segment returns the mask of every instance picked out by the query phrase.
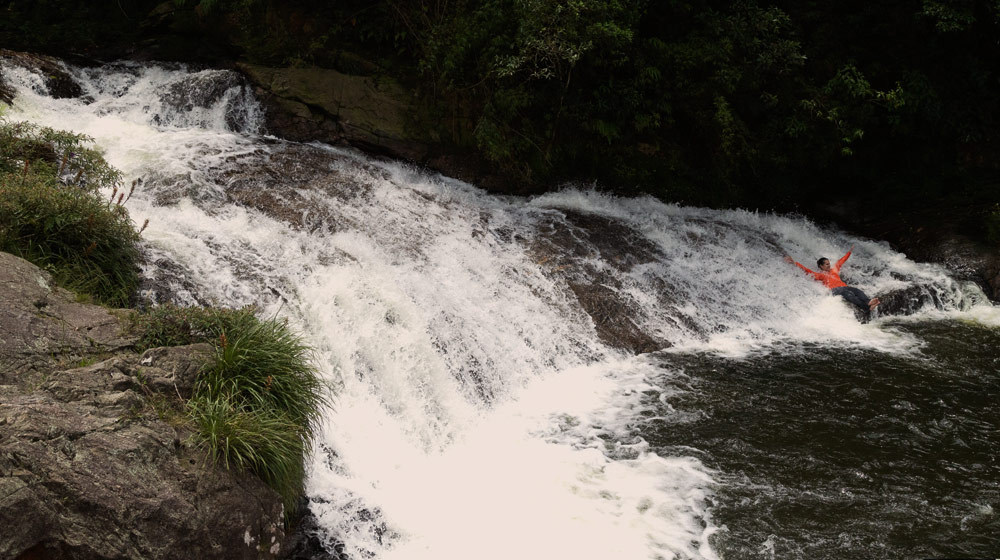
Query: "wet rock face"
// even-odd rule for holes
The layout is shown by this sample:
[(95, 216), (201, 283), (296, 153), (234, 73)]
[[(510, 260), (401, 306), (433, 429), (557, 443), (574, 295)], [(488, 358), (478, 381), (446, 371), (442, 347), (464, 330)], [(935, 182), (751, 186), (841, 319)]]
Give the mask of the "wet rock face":
[[(224, 70), (215, 70), (190, 75), (184, 79), (171, 84), (166, 90), (160, 93), (160, 99), (162, 103), (178, 111), (190, 111), (196, 108), (209, 108), (224, 99), (231, 90), (235, 90), (240, 97), (248, 97), (252, 95), (248, 85), (242, 75), (232, 71)], [(231, 112), (227, 114), (226, 123), (230, 130), (236, 130), (240, 128), (239, 116)]]
[(630, 315), (636, 308), (630, 301), (621, 297), (617, 291), (603, 284), (571, 282), (569, 286), (581, 306), (593, 320), (595, 329), (602, 342), (616, 348), (624, 349), (636, 354), (655, 351), (671, 346), (666, 341), (658, 340), (643, 332)]
[(190, 280), (191, 271), (178, 263), (166, 253), (156, 248), (147, 246), (144, 250), (144, 258), (143, 273), (140, 278), (139, 292), (141, 305), (172, 303), (185, 306), (197, 305), (202, 306), (209, 305), (210, 301), (201, 295), (197, 286)]
[(315, 68), (269, 68), (241, 63), (238, 68), (259, 88), (258, 95), (267, 108), (267, 128), (278, 136), (297, 141), (321, 141), (331, 143), (346, 143), (368, 151), (414, 161), (422, 160), (427, 154), (426, 128), (422, 128), (412, 119), (417, 110), (410, 101), (411, 96), (390, 77), (351, 76), (331, 69)]
[(322, 227), (334, 227), (339, 220), (322, 212), (321, 208), (311, 202), (308, 195), (312, 193), (343, 200), (363, 195), (368, 185), (349, 180), (333, 168), (338, 157), (310, 146), (290, 144), (278, 147), (270, 153), (248, 158), (223, 173), (219, 181), (224, 182), (227, 200), (255, 209), (295, 227), (310, 230)]
[[(50, 95), (54, 98), (74, 98), (82, 96), (82, 88), (72, 77), (59, 59), (42, 55), (0, 49), (0, 57), (7, 62), (30, 70), (45, 77), (45, 84)], [(13, 90), (3, 85), (2, 77), (0, 77), (0, 100), (10, 104), (13, 95)]]
[(0, 103), (11, 104), (15, 95), (14, 89), (5, 82), (3, 74), (3, 70), (4, 69), (0, 68)]
[[(188, 443), (189, 428), (176, 406), (190, 395), (196, 377), (212, 349), (207, 345), (151, 349), (140, 356), (126, 349), (133, 341), (123, 334), (124, 321), (105, 308), (77, 303), (69, 292), (51, 287), (48, 275), (22, 259), (0, 252), (0, 528), (0, 558), (106, 559), (273, 558), (281, 552), (284, 536), (281, 499), (253, 475), (239, 475), (207, 464), (203, 453)], [(152, 403), (160, 403), (160, 414), (154, 411)]]
[[(591, 317), (598, 337), (606, 344), (638, 354), (668, 347), (669, 343), (644, 332), (635, 319), (643, 314), (641, 306), (630, 298), (615, 275), (601, 270), (599, 263), (607, 263), (621, 272), (627, 272), (637, 265), (652, 262), (662, 257), (661, 252), (649, 241), (623, 224), (602, 216), (564, 211), (560, 220), (556, 215), (542, 224), (540, 230), (531, 242), (531, 251), (551, 276), (563, 279), (585, 312)], [(669, 300), (668, 294), (657, 294)]]
[(888, 216), (856, 227), (863, 234), (879, 239), (885, 239), (896, 249), (917, 261), (939, 263), (946, 268), (958, 279), (975, 281), (992, 301), (1000, 303), (1000, 246), (991, 246), (981, 239), (985, 237), (979, 229), (984, 222), (986, 213), (993, 209), (989, 204), (961, 207), (943, 206), (918, 212)]
[(898, 246), (900, 250), (916, 260), (938, 263), (946, 267), (956, 278), (975, 281), (994, 302), (1000, 302), (1000, 247), (990, 247), (966, 235), (948, 230), (932, 231), (936, 228), (926, 228), (931, 230), (915, 239), (904, 237), (893, 240), (893, 245)]
[(300, 520), (293, 536), (289, 538), (283, 560), (352, 560), (343, 550), (344, 546), (340, 543), (334, 545), (329, 551), (318, 535), (322, 530), (316, 517), (306, 510)]
[[(274, 145), (270, 150), (262, 150), (229, 158), (225, 164), (211, 170), (213, 181), (223, 186), (222, 193), (224, 200), (257, 210), (295, 228), (308, 230), (323, 229), (335, 230), (345, 217), (332, 215), (312, 199), (318, 197), (349, 201), (370, 196), (371, 185), (348, 176), (337, 167), (347, 159), (323, 149), (303, 144), (286, 143)], [(199, 194), (189, 189), (190, 185), (181, 177), (154, 177), (150, 182), (156, 185), (156, 205), (174, 205), (184, 197), (197, 198)], [(163, 280), (177, 284), (177, 292), (192, 286), (186, 284), (181, 286), (185, 271), (179, 269)], [(384, 177), (384, 172), (366, 164), (350, 163), (351, 167), (361, 169), (372, 177)], [(152, 257), (165, 262), (165, 255), (157, 254)]]
[(879, 315), (909, 315), (921, 309), (932, 308), (941, 308), (943, 303), (939, 295), (921, 286), (912, 286), (907, 288), (893, 291), (879, 296), (880, 302), (878, 310)]

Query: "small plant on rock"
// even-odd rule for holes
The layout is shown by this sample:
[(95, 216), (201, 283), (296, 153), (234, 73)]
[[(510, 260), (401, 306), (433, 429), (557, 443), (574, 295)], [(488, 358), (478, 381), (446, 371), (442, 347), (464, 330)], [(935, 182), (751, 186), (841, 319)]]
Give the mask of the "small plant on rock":
[(196, 429), (194, 439), (216, 463), (235, 470), (254, 472), (283, 497), (288, 512), (303, 492), (304, 457), (314, 439), (322, 409), (329, 405), (329, 391), (311, 364), (311, 350), (285, 322), (276, 318), (260, 319), (253, 308), (228, 309), (166, 305), (138, 314), (134, 320), (141, 348), (208, 342), (215, 346), (215, 357), (204, 367), (187, 407)]
[(226, 466), (255, 472), (282, 496), (289, 512), (303, 491), (304, 471), (303, 458), (314, 437), (322, 409), (328, 405), (327, 391), (310, 362), (311, 350), (285, 322), (276, 318), (262, 320), (251, 314), (240, 314), (226, 329), (221, 329), (216, 340), (216, 358), (199, 377), (191, 403), (191, 411), (200, 432), (199, 436), (211, 456)]
[(130, 330), (140, 336), (135, 346), (140, 352), (153, 347), (188, 345), (201, 342), (216, 343), (220, 334), (256, 318), (254, 308), (233, 309), (195, 306), (185, 307), (172, 304), (165, 304), (132, 314)]

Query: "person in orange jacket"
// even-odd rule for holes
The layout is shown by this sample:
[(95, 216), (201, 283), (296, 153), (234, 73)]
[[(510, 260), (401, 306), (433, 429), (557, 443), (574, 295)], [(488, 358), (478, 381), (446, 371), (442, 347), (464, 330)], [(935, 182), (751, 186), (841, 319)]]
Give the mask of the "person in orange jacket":
[(833, 294), (841, 297), (865, 311), (873, 311), (880, 302), (878, 298), (869, 298), (862, 290), (847, 285), (840, 277), (840, 270), (852, 253), (854, 246), (852, 245), (849, 251), (832, 266), (828, 258), (822, 257), (817, 260), (817, 264), (820, 270), (819, 272), (813, 271), (795, 261), (790, 256), (785, 255), (784, 260), (789, 263), (794, 264), (818, 281), (822, 282)]

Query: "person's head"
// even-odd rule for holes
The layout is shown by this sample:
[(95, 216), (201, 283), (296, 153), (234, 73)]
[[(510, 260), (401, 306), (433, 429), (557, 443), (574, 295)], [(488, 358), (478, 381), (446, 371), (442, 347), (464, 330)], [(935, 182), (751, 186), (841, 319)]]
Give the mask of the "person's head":
[(831, 267), (829, 259), (825, 257), (822, 257), (817, 260), (817, 265), (821, 270), (826, 271), (830, 270)]

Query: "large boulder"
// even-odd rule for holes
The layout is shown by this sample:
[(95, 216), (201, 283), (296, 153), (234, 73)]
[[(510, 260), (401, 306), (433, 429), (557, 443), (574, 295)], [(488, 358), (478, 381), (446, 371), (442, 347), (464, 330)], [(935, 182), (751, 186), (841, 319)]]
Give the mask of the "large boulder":
[(296, 141), (321, 141), (331, 143), (346, 143), (370, 151), (413, 161), (423, 160), (428, 154), (433, 129), (418, 122), (418, 115), (422, 112), (415, 102), (414, 96), (390, 77), (349, 75), (332, 69), (320, 68), (273, 68), (243, 63), (238, 66), (258, 88), (258, 94), (267, 107), (267, 128), (276, 135)]
[(284, 539), (284, 514), (280, 497), (254, 475), (233, 473), (208, 462), (204, 452), (190, 444), (190, 429), (182, 406), (211, 350), (208, 345), (149, 350), (140, 356), (128, 350), (133, 340), (125, 334), (127, 323), (116, 311), (76, 302), (73, 295), (52, 285), (48, 274), (20, 258), (0, 252), (0, 522), (4, 536), (0, 541), (0, 559), (109, 559), (272, 558), (280, 554)]
[(243, 63), (236, 65), (255, 87), (255, 93), (265, 107), (265, 125), (269, 133), (290, 140), (304, 142), (316, 141), (355, 147), (369, 154), (403, 160), (438, 171), (489, 190), (515, 194), (537, 193), (537, 185), (510, 181), (472, 147), (473, 141), (466, 136), (472, 128), (469, 115), (457, 107), (444, 111), (414, 89), (403, 85), (359, 57), (350, 57), (350, 63), (341, 62), (341, 67), (358, 69), (356, 74), (321, 67), (275, 68)]

